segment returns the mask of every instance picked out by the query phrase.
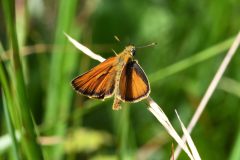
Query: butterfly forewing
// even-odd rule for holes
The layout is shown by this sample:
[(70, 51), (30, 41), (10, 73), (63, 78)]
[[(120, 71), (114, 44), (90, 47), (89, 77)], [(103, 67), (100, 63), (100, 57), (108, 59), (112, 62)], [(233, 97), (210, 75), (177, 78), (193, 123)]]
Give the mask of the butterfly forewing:
[(145, 98), (149, 95), (150, 91), (150, 88), (148, 80), (144, 72), (136, 61), (129, 61), (124, 68), (121, 74), (120, 83), (119, 85), (120, 95), (121, 100), (129, 102), (136, 102), (141, 100)]
[(72, 83), (73, 87), (80, 93), (87, 96), (99, 99), (103, 99), (112, 95), (114, 91), (116, 73), (115, 69), (116, 61), (116, 57), (111, 57), (98, 65), (89, 71), (78, 77), (73, 80)]

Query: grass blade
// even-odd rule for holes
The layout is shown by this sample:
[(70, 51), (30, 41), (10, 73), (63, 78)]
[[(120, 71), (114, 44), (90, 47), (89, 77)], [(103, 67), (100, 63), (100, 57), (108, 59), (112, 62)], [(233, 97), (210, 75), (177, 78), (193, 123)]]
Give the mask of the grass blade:
[(182, 141), (182, 140), (179, 135), (178, 135), (176, 131), (171, 124), (168, 118), (162, 110), (157, 104), (157, 103), (150, 98), (152, 97), (148, 97), (147, 102), (148, 100), (148, 105), (149, 105), (148, 109), (157, 119), (164, 127), (167, 131), (175, 140), (178, 144), (185, 152), (191, 160), (195, 160), (194, 159), (192, 155), (184, 141)]
[(233, 146), (232, 152), (231, 152), (229, 160), (239, 160), (240, 158), (240, 154), (239, 150), (240, 146), (240, 130), (238, 130), (237, 139), (236, 137), (235, 144)]
[(59, 91), (61, 84), (62, 72), (63, 68), (64, 58), (66, 58), (66, 39), (63, 34), (63, 31), (66, 31), (70, 29), (70, 25), (73, 17), (76, 6), (76, 0), (71, 1), (67, 1), (61, 0), (60, 3), (58, 19), (58, 28), (56, 29), (55, 38), (55, 44), (60, 45), (62, 45), (57, 48), (57, 47), (54, 48), (51, 61), (50, 75), (48, 92), (46, 106), (46, 112), (44, 120), (44, 125), (46, 128), (50, 128), (56, 125), (54, 124), (57, 119), (56, 114), (59, 109), (59, 99), (60, 95)]
[(29, 160), (30, 159), (43, 159), (43, 156), (40, 145), (37, 143), (37, 139), (36, 132), (34, 126), (33, 120), (31, 116), (30, 107), (28, 103), (28, 100), (27, 93), (24, 80), (23, 73), (22, 65), (20, 60), (19, 49), (16, 31), (16, 26), (14, 16), (15, 18), (15, 1), (11, 0), (7, 1), (2, 1), (7, 28), (10, 39), (10, 43), (13, 49), (11, 63), (12, 61), (14, 73), (14, 79), (13, 81), (17, 91), (17, 102), (18, 102), (21, 109), (21, 110), (20, 114), (23, 125), (22, 127), (23, 131), (23, 138), (22, 142), (24, 146), (26, 154)]
[(149, 79), (151, 83), (154, 83), (166, 77), (174, 74), (184, 70), (196, 64), (206, 60), (219, 54), (222, 53), (228, 49), (231, 45), (234, 39), (235, 38), (231, 38), (229, 39), (224, 41), (212, 47), (198, 53), (197, 53), (194, 55), (169, 66), (165, 68), (159, 70), (149, 75)]
[[(193, 156), (195, 160), (201, 160), (200, 156), (191, 137), (183, 123), (180, 118), (176, 110), (175, 109), (176, 114), (181, 126), (183, 132), (185, 136), (190, 149)], [(174, 153), (172, 157), (173, 159), (174, 157)]]
[[(9, 133), (10, 133), (12, 145), (11, 145), (13, 149), (13, 155), (15, 160), (20, 160), (19, 148), (16, 136), (15, 135), (15, 131), (12, 121), (10, 117), (10, 114), (8, 109), (6, 99), (4, 95), (3, 97), (3, 107), (5, 118), (7, 128)], [(5, 94), (3, 93), (2, 93), (3, 95)]]
[(103, 62), (105, 59), (99, 55), (98, 55), (94, 53), (89, 49), (83, 45), (79, 43), (74, 39), (69, 36), (68, 34), (64, 33), (65, 35), (72, 44), (77, 48), (82, 51), (87, 55), (92, 58), (101, 62)]
[[(199, 119), (208, 103), (208, 102), (215, 90), (224, 73), (229, 64), (236, 52), (240, 44), (240, 32), (239, 32), (231, 46), (229, 50), (225, 56), (213, 79), (207, 89), (202, 99), (189, 124), (187, 128), (188, 132), (191, 133), (192, 131)], [(175, 151), (175, 158), (177, 159), (181, 151), (181, 148), (178, 146)], [(183, 135), (183, 141), (187, 140), (186, 139)]]
[[(61, 0), (59, 3), (57, 26), (55, 34), (55, 43), (56, 47), (54, 47), (52, 57), (51, 56), (50, 73), (46, 103), (46, 110), (44, 120), (44, 128), (46, 128), (46, 134), (63, 137), (65, 136), (66, 132), (68, 116), (70, 115), (69, 111), (71, 106), (71, 100), (73, 92), (72, 93), (70, 82), (72, 75), (74, 67), (75, 68), (77, 57), (76, 59), (77, 54), (74, 54), (72, 50), (67, 47), (68, 43), (66, 38), (63, 33), (65, 31), (69, 31), (74, 32), (75, 35), (78, 35), (80, 31), (79, 28), (75, 30), (74, 29), (73, 21), (74, 19), (76, 8), (78, 7), (77, 0), (73, 0), (69, 1)], [(64, 147), (62, 143), (54, 146), (53, 150), (49, 150), (50, 159), (60, 159), (64, 153)]]
[(12, 143), (13, 148), (14, 158), (18, 160), (20, 155), (19, 150), (18, 143), (16, 139), (17, 139), (15, 135), (15, 129), (13, 125), (10, 112), (10, 108), (13, 108), (12, 99), (10, 94), (10, 90), (8, 86), (6, 75), (6, 73), (4, 71), (3, 62), (0, 58), (0, 79), (2, 88), (3, 102), (4, 102), (3, 107), (5, 117), (6, 125), (11, 136)]
[(225, 77), (223, 77), (219, 84), (219, 89), (225, 90), (224, 91), (236, 96), (240, 98), (240, 83), (237, 81), (233, 79)]

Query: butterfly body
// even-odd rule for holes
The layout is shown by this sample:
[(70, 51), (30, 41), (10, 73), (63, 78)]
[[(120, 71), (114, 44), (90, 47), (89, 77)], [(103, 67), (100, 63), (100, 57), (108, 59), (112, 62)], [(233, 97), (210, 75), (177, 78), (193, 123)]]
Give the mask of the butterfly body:
[(147, 97), (150, 92), (150, 88), (148, 80), (144, 72), (139, 65), (137, 61), (133, 60), (135, 52), (135, 47), (131, 45), (125, 48), (122, 52), (114, 57), (109, 58), (95, 67), (89, 71), (77, 77), (72, 81), (72, 85), (77, 92), (91, 98), (102, 99), (108, 98), (114, 95), (115, 97), (113, 107), (114, 111), (120, 109), (120, 105), (121, 101), (132, 102), (137, 102)]

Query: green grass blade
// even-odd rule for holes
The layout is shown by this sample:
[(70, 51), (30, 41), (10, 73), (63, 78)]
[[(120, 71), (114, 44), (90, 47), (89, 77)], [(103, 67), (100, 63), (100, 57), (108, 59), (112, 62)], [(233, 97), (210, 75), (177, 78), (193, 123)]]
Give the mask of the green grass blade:
[[(8, 107), (5, 96), (3, 96), (3, 107), (5, 118), (7, 128), (9, 133), (10, 133), (12, 142), (13, 154), (14, 159), (16, 160), (20, 160), (19, 148), (16, 136), (15, 135), (15, 131), (12, 121), (10, 117), (10, 115), (7, 105)], [(4, 95), (3, 91), (2, 94)], [(8, 104), (10, 103), (9, 101)]]
[[(239, 99), (240, 95), (240, 83), (237, 81), (230, 78), (224, 77), (220, 83), (219, 86), (220, 89), (222, 89), (227, 92), (238, 97)], [(238, 129), (235, 140), (232, 146), (233, 146), (231, 151), (230, 158), (228, 159), (233, 160), (239, 160), (240, 158), (240, 151), (239, 153), (240, 147), (240, 130), (238, 126)]]
[[(77, 54), (73, 54), (72, 45), (70, 49), (66, 46), (70, 44), (69, 43), (64, 35), (64, 31), (65, 32), (69, 33), (74, 32), (75, 36), (79, 34), (79, 27), (77, 33), (73, 31), (74, 27), (72, 24), (74, 19), (75, 13), (77, 6), (77, 0), (68, 1), (62, 0), (59, 3), (57, 26), (55, 34), (55, 43), (58, 47), (53, 48), (53, 53), (51, 58), (50, 74), (48, 91), (46, 109), (44, 120), (44, 128), (46, 128), (46, 134), (53, 134), (62, 137), (65, 135), (67, 126), (67, 120), (70, 114), (69, 111), (71, 104), (71, 100), (73, 92), (71, 87), (70, 82), (73, 76), (71, 74), (75, 68), (77, 57), (76, 59)], [(49, 151), (51, 159), (61, 159), (64, 152), (63, 147), (63, 143), (58, 145), (54, 146), (53, 150)], [(59, 51), (59, 45), (62, 48)]]
[(168, 76), (172, 75), (190, 67), (196, 64), (206, 60), (219, 54), (222, 53), (228, 49), (231, 45), (234, 39), (235, 38), (231, 38), (227, 40), (226, 40), (223, 42), (216, 45), (205, 50), (195, 54), (192, 56), (180, 61), (165, 68), (161, 69), (156, 72), (149, 75), (149, 79), (151, 83), (154, 83)]
[(118, 121), (121, 122), (117, 125), (120, 126), (121, 126), (119, 135), (120, 137), (120, 151), (119, 153), (120, 159), (130, 159), (131, 152), (130, 145), (129, 141), (131, 137), (129, 135), (130, 130), (129, 132), (130, 112), (130, 110), (129, 105), (124, 105), (123, 111), (120, 118), (122, 120)]
[(134, 144), (132, 143), (134, 142), (133, 137), (131, 133), (130, 115), (130, 107), (132, 107), (128, 104), (122, 104), (122, 108), (121, 110), (117, 112), (113, 112), (114, 128), (116, 132), (116, 135), (119, 140), (119, 145), (118, 158), (120, 159), (124, 159), (128, 160), (129, 159), (133, 159)]
[(238, 130), (238, 132), (236, 140), (234, 146), (233, 144), (233, 148), (231, 152), (229, 160), (239, 160), (240, 158), (240, 151), (239, 153), (240, 145), (240, 130)]
[(17, 140), (16, 139), (15, 133), (15, 129), (14, 127), (11, 119), (10, 108), (13, 108), (13, 105), (10, 93), (10, 88), (8, 86), (6, 75), (5, 71), (4, 73), (4, 68), (2, 62), (3, 62), (0, 58), (0, 80), (2, 88), (2, 95), (5, 95), (1, 98), (3, 98), (3, 103), (4, 101), (3, 108), (5, 117), (6, 125), (11, 136), (13, 149), (14, 157), (16, 160), (20, 159), (19, 149)]
[(227, 92), (240, 98), (240, 83), (237, 81), (233, 79), (227, 77), (223, 77), (219, 84), (219, 89), (221, 89)]
[(18, 102), (21, 109), (20, 113), (23, 125), (22, 127), (23, 131), (23, 137), (22, 142), (28, 159), (43, 159), (43, 156), (40, 145), (37, 142), (37, 138), (32, 117), (31, 116), (30, 107), (28, 103), (28, 100), (27, 93), (24, 80), (23, 75), (22, 65), (20, 59), (18, 41), (17, 42), (16, 26), (14, 16), (15, 18), (15, 1), (11, 0), (5, 1), (5, 0), (1, 2), (3, 2), (3, 6), (6, 23), (9, 36), (10, 40), (9, 41), (12, 47), (13, 52), (11, 61), (13, 65), (14, 75), (14, 79), (13, 81), (15, 84), (17, 92), (17, 102)]
[(66, 50), (67, 39), (64, 35), (63, 33), (68, 31), (72, 22), (75, 11), (76, 5), (76, 0), (71, 1), (67, 1), (61, 0), (59, 5), (60, 5), (58, 17), (58, 22), (56, 31), (55, 36), (55, 44), (59, 45), (63, 49), (59, 50), (59, 46), (54, 48), (52, 57), (51, 62), (50, 75), (48, 91), (46, 108), (46, 112), (44, 120), (44, 126), (48, 128), (55, 126), (55, 124), (54, 124), (57, 119), (57, 114), (60, 108), (59, 107), (59, 103), (60, 95), (59, 91), (61, 86), (62, 81), (61, 80), (63, 72), (62, 73), (64, 66), (63, 67), (64, 59), (65, 57), (66, 59)]

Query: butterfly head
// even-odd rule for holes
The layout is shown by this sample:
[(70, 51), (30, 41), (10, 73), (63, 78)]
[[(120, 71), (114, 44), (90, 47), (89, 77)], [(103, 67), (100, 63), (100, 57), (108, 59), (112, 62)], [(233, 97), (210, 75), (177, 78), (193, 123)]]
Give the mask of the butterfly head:
[(126, 47), (125, 48), (124, 52), (130, 54), (131, 56), (135, 56), (136, 52), (136, 49), (150, 47), (155, 45), (158, 43), (151, 43), (146, 45), (140, 46), (135, 47), (134, 45), (129, 45)]
[(136, 52), (136, 47), (132, 45), (130, 45), (126, 47), (125, 50), (127, 53), (131, 54), (131, 56), (134, 56)]

